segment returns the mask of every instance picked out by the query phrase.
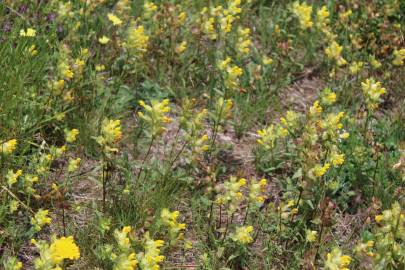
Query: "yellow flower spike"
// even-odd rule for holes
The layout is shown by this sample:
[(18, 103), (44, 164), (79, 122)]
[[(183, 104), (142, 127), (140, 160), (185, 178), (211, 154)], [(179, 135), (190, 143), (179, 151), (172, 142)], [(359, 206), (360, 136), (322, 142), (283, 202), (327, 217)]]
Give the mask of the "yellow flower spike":
[(394, 60), (393, 58), (392, 64), (396, 66), (400, 66), (404, 65), (405, 55), (405, 48), (403, 48), (399, 50), (395, 49), (393, 53), (393, 54)]
[(78, 170), (80, 162), (81, 162), (81, 159), (79, 158), (75, 159), (70, 159), (68, 165), (68, 172), (74, 172)]
[(312, 116), (312, 117), (320, 115), (323, 109), (322, 108), (319, 104), (319, 101), (318, 100), (314, 102), (313, 106), (310, 107), (309, 112), (310, 116)]
[(328, 163), (324, 163), (326, 164), (322, 166), (322, 165), (317, 164), (312, 170), (315, 177), (321, 177), (327, 172), (330, 167), (330, 164)]
[(181, 43), (176, 46), (175, 51), (177, 54), (181, 54), (185, 51), (187, 47), (187, 43), (186, 41), (182, 41)]
[(103, 45), (106, 45), (110, 40), (108, 37), (104, 36), (102, 36), (102, 37), (98, 39), (99, 43)]
[(149, 38), (145, 33), (145, 31), (144, 26), (140, 25), (141, 26), (137, 26), (132, 23), (128, 30), (126, 43), (124, 45), (134, 57), (141, 57), (147, 50), (149, 42)]
[(254, 229), (253, 230), (253, 226), (240, 226), (242, 227), (237, 227), (234, 233), (230, 236), (233, 241), (241, 243), (243, 245), (249, 244), (249, 243), (253, 242), (252, 233)]
[(132, 229), (132, 227), (130, 226), (125, 226), (124, 228), (123, 226), (122, 232), (126, 234), (128, 234)]
[(157, 10), (157, 6), (152, 2), (146, 1), (144, 4), (143, 9), (144, 7), (144, 17), (146, 18), (150, 18), (153, 13)]
[(334, 248), (331, 252), (327, 254), (327, 257), (325, 263), (325, 269), (328, 270), (344, 270), (348, 269), (347, 267), (351, 262), (351, 257), (346, 255), (342, 255), (342, 251), (338, 248)]
[(377, 108), (380, 102), (382, 102), (381, 95), (385, 94), (386, 93), (386, 89), (381, 86), (381, 82), (377, 81), (374, 80), (374, 78), (370, 78), (361, 83), (361, 85), (365, 99), (365, 101), (366, 105), (369, 110), (373, 110)]
[(239, 35), (236, 47), (237, 50), (240, 55), (245, 55), (249, 54), (250, 50), (250, 46), (252, 45), (252, 41), (250, 39), (250, 32), (251, 32), (249, 28), (243, 28), (239, 27), (238, 30), (238, 35)]
[(44, 225), (49, 224), (50, 224), (52, 220), (49, 216), (48, 218), (49, 211), (48, 210), (44, 210), (40, 209), (38, 211), (32, 219), (31, 217), (31, 223), (34, 227), (34, 228), (37, 232), (41, 230)]
[(374, 245), (374, 241), (370, 240), (368, 241), (367, 242), (367, 247), (372, 248)]
[(17, 144), (17, 140), (15, 139), (11, 139), (13, 140), (9, 140), (0, 144), (0, 153), (2, 153), (8, 155), (13, 153), (16, 148)]
[(358, 74), (363, 68), (364, 64), (364, 62), (358, 61), (360, 62), (356, 62), (356, 61), (352, 63), (349, 67), (350, 71), (352, 75)]
[(214, 24), (215, 26), (215, 18), (211, 17), (202, 24), (202, 31), (207, 35), (209, 39), (214, 40), (218, 37), (218, 36), (215, 29)]
[(25, 37), (35, 37), (36, 35), (36, 30), (32, 28), (27, 28), (26, 30), (22, 29), (21, 31), (20, 29), (20, 36)]
[(169, 101), (170, 100), (166, 99), (160, 102), (153, 100), (151, 101), (151, 105), (146, 105), (144, 101), (139, 101), (139, 103), (145, 110), (145, 112), (138, 112), (138, 116), (145, 121), (148, 125), (147, 133), (153, 137), (160, 135), (166, 130), (165, 125), (173, 120), (166, 114), (170, 112)]
[(117, 16), (112, 13), (108, 13), (107, 16), (109, 21), (111, 21), (114, 26), (120, 26), (122, 24), (122, 20), (117, 17)]
[(342, 66), (346, 64), (347, 62), (341, 55), (343, 48), (343, 47), (339, 45), (336, 41), (334, 41), (326, 48), (325, 49), (325, 53), (328, 58), (332, 60), (335, 60), (338, 66)]
[(307, 230), (306, 233), (306, 241), (311, 243), (316, 241), (318, 233), (317, 231), (311, 230)]
[(76, 138), (79, 133), (79, 130), (77, 129), (74, 129), (70, 130), (65, 130), (65, 136), (66, 142), (71, 143), (76, 141)]
[(312, 13), (312, 6), (308, 6), (305, 2), (301, 4), (297, 1), (293, 3), (291, 10), (298, 19), (300, 24), (301, 29), (308, 29), (312, 27), (313, 26), (312, 17), (311, 19)]
[(6, 175), (7, 183), (9, 187), (11, 187), (16, 183), (18, 179), (22, 174), (23, 173), (22, 170), (17, 170), (14, 174), (13, 170), (8, 170), (7, 174)]
[(262, 61), (265, 66), (266, 65), (271, 65), (273, 63), (273, 59), (269, 57), (265, 56), (262, 58)]
[(103, 65), (96, 65), (95, 68), (96, 71), (101, 72), (99, 71), (104, 71), (105, 70), (105, 66)]
[(330, 15), (328, 10), (326, 6), (322, 6), (317, 12), (317, 26), (318, 28), (322, 28), (326, 26), (329, 22), (329, 15)]

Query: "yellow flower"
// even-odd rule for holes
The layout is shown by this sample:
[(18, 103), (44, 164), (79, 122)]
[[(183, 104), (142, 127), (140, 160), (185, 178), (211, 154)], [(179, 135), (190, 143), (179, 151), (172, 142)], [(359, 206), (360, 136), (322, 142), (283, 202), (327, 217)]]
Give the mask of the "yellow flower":
[(169, 101), (168, 99), (164, 99), (161, 103), (156, 100), (152, 100), (151, 105), (147, 105), (144, 101), (139, 101), (140, 106), (144, 107), (145, 112), (138, 112), (138, 116), (148, 123), (150, 129), (148, 131), (152, 137), (162, 134), (166, 129), (165, 124), (169, 123), (173, 120), (166, 115), (170, 112)]
[(378, 223), (380, 223), (384, 218), (384, 216), (382, 215), (376, 215), (375, 217), (375, 221)]
[(340, 21), (343, 23), (344, 22), (346, 22), (348, 18), (352, 15), (352, 10), (350, 9), (345, 12), (339, 14)]
[(157, 6), (152, 2), (150, 2), (146, 1), (144, 4), (143, 9), (144, 7), (144, 14), (145, 18), (149, 18), (152, 14), (154, 12), (157, 10)]
[(219, 61), (218, 67), (223, 73), (224, 79), (224, 83), (227, 88), (232, 89), (234, 90), (238, 88), (239, 81), (239, 77), (243, 74), (243, 70), (239, 67), (235, 65), (230, 65), (231, 60), (229, 56), (226, 59), (220, 62)]
[(296, 2), (294, 2), (292, 7), (292, 11), (298, 18), (302, 29), (307, 29), (312, 27), (313, 26), (312, 17), (311, 19), (312, 11), (312, 6), (309, 6), (305, 3), (300, 4), (297, 0)]
[(13, 170), (9, 170), (6, 176), (7, 182), (9, 187), (10, 187), (16, 183), (18, 179), (22, 174), (22, 170), (17, 170), (14, 174)]
[(317, 231), (311, 230), (307, 230), (306, 233), (306, 241), (311, 243), (315, 241), (316, 241), (316, 240), (318, 233)]
[(70, 237), (64, 237), (54, 240), (50, 246), (50, 251), (51, 257), (53, 261), (55, 264), (59, 264), (65, 259), (76, 260), (80, 258), (80, 251), (78, 246), (76, 245), (72, 236), (68, 236)]
[(177, 18), (178, 21), (176, 22), (180, 25), (183, 24), (185, 21), (187, 16), (186, 11), (185, 13), (184, 11), (180, 13)]
[(214, 25), (215, 25), (215, 18), (211, 17), (209, 19), (205, 21), (202, 25), (202, 31), (207, 35), (209, 39), (214, 40), (217, 38), (217, 33), (216, 33)]
[(38, 54), (38, 52), (36, 48), (36, 47), (35, 43), (34, 45), (31, 45), (29, 49), (26, 51), (32, 56), (34, 56)]
[(141, 269), (145, 269), (156, 270), (160, 269), (159, 265), (165, 258), (164, 256), (160, 255), (160, 247), (164, 246), (164, 241), (162, 240), (154, 240), (150, 238), (148, 232), (145, 236), (145, 245), (144, 243), (145, 252), (139, 257), (141, 258), (139, 264)]
[(96, 138), (96, 141), (101, 145), (105, 147), (105, 149), (109, 152), (115, 152), (119, 150), (115, 148), (111, 148), (114, 144), (118, 142), (122, 137), (121, 127), (121, 123), (120, 120), (116, 120), (104, 119), (102, 125), (101, 131), (101, 135)]
[(136, 259), (136, 254), (133, 252), (129, 254), (122, 254), (117, 258), (112, 257), (115, 262), (113, 270), (132, 270), (136, 269), (138, 262)]
[(16, 259), (18, 258), (14, 257), (5, 257), (3, 261), (4, 267), (5, 270), (20, 270), (22, 267), (23, 266), (21, 262)]
[(334, 166), (338, 166), (343, 164), (345, 160), (344, 158), (345, 156), (344, 154), (332, 153), (330, 158), (331, 162)]
[(75, 159), (70, 159), (69, 161), (68, 168), (68, 172), (73, 172), (77, 170), (81, 161), (81, 159), (79, 158)]
[(66, 142), (71, 143), (77, 140), (76, 139), (76, 138), (79, 133), (79, 130), (77, 129), (73, 129), (71, 130), (65, 130), (65, 136)]
[(317, 11), (317, 24), (318, 28), (321, 28), (326, 26), (329, 22), (329, 12), (326, 6), (322, 6), (322, 8)]
[(102, 65), (97, 65), (95, 66), (95, 70), (99, 72), (102, 71), (106, 70), (105, 69), (105, 66), (101, 64)]
[(395, 49), (393, 53), (394, 58), (392, 62), (394, 66), (402, 66), (404, 64), (405, 56), (405, 48), (399, 50)]
[(181, 54), (182, 53), (186, 50), (187, 46), (187, 42), (186, 41), (182, 41), (181, 43), (176, 46), (175, 51), (177, 54)]
[(326, 164), (322, 166), (318, 164), (312, 169), (313, 171), (314, 176), (317, 177), (321, 177), (327, 172), (330, 167), (330, 164), (328, 163), (324, 163)]
[(313, 105), (313, 106), (310, 107), (309, 112), (310, 116), (316, 116), (320, 115), (322, 111), (322, 107), (319, 105), (319, 101), (315, 101)]
[(253, 226), (240, 226), (242, 227), (237, 227), (235, 231), (231, 236), (231, 239), (242, 244), (248, 244), (254, 241), (251, 235), (251, 234), (253, 231)]
[[(259, 135), (259, 139), (257, 139), (257, 143), (258, 143), (263, 146), (265, 150), (270, 150), (274, 148), (276, 143), (277, 139), (286, 137), (288, 135), (288, 131), (287, 129), (283, 127), (278, 125), (278, 126), (271, 125), (265, 129), (259, 130), (257, 132), (258, 137)], [(286, 124), (287, 124), (287, 128), (289, 123), (288, 124), (284, 117), (281, 121)], [(291, 122), (291, 124), (295, 124), (293, 123)]]
[(364, 65), (364, 62), (356, 62), (356, 61), (352, 63), (349, 68), (351, 73), (352, 74), (354, 75), (360, 72), (362, 69)]
[(9, 154), (13, 153), (16, 148), (17, 142), (17, 140), (16, 139), (12, 139), (0, 144), (0, 153)]
[(273, 63), (273, 59), (269, 57), (265, 56), (262, 58), (262, 61), (265, 66), (266, 65), (271, 65)]
[(36, 30), (32, 28), (27, 28), (26, 30), (22, 29), (21, 31), (20, 29), (20, 36), (27, 37), (35, 37), (36, 35)]
[(136, 56), (142, 56), (147, 50), (148, 45), (149, 41), (149, 37), (145, 34), (145, 31), (143, 26), (133, 26), (133, 25), (129, 27), (127, 35), (127, 40), (124, 46), (131, 52)]
[(373, 110), (377, 108), (379, 103), (382, 101), (380, 97), (382, 95), (386, 93), (386, 89), (382, 87), (381, 86), (381, 82), (375, 81), (374, 78), (371, 78), (361, 83), (362, 90), (365, 97), (365, 102), (368, 109)]
[(187, 227), (184, 223), (178, 223), (178, 221), (177, 220), (180, 214), (179, 211), (175, 211), (171, 212), (166, 208), (162, 209), (161, 214), (160, 216), (163, 223), (165, 225), (169, 227), (169, 231), (170, 237), (173, 241), (174, 240), (180, 236), (179, 233)]
[(331, 105), (335, 103), (336, 101), (336, 95), (330, 88), (326, 88), (322, 91), (321, 96), (321, 100), (322, 104), (329, 105)]
[(250, 51), (250, 47), (252, 43), (252, 42), (249, 37), (250, 35), (250, 29), (248, 28), (240, 28), (239, 26), (238, 30), (238, 34), (239, 36), (237, 42), (236, 48), (240, 55), (247, 55)]
[(370, 240), (369, 241), (368, 240), (366, 244), (368, 245), (366, 246), (370, 248), (374, 246), (374, 241)]
[(381, 62), (378, 61), (375, 57), (376, 56), (371, 55), (369, 58), (370, 64), (374, 69), (378, 69), (382, 66)]
[(262, 205), (266, 198), (264, 194), (266, 191), (267, 180), (266, 179), (262, 179), (259, 181), (255, 181), (257, 180), (253, 179), (250, 181), (249, 190), (249, 199), (250, 203), (254, 206), (260, 207)]
[(330, 270), (348, 270), (347, 266), (351, 263), (351, 257), (346, 255), (342, 255), (342, 251), (338, 248), (334, 248), (331, 252), (327, 254), (327, 259), (325, 263), (325, 269)]
[(99, 43), (103, 45), (107, 44), (110, 40), (108, 37), (104, 36), (102, 36), (102, 37), (98, 39)]
[(122, 20), (117, 17), (117, 16), (112, 13), (108, 13), (107, 18), (108, 16), (108, 18), (112, 23), (114, 26), (118, 26), (122, 24)]
[(31, 217), (31, 223), (36, 231), (40, 231), (44, 225), (49, 224), (50, 224), (52, 220), (49, 216), (48, 218), (49, 211), (48, 210), (44, 210), (40, 209), (38, 211), (32, 219)]
[(334, 41), (326, 48), (325, 49), (325, 53), (329, 59), (335, 60), (336, 61), (338, 66), (342, 66), (346, 64), (347, 62), (341, 55), (343, 48), (343, 47), (339, 45), (336, 41)]

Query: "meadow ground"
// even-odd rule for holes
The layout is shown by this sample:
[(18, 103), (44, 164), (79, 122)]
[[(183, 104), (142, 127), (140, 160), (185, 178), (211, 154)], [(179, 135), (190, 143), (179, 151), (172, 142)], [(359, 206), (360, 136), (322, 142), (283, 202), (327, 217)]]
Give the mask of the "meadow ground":
[(405, 177), (405, 2), (398, 0), (342, 0), (314, 1), (226, 0), (164, 1), (116, 0), (2, 0), (0, 7), (0, 269), (10, 270), (27, 269), (46, 270), (79, 269), (133, 270), (182, 269), (309, 269), (341, 270), (354, 269), (405, 269), (404, 183)]

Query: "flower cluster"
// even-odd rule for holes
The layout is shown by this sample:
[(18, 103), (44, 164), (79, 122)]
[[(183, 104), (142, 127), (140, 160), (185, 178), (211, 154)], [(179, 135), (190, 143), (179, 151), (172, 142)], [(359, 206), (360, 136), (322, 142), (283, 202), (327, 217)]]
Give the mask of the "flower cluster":
[(250, 47), (252, 44), (252, 42), (249, 37), (250, 35), (250, 29), (248, 28), (238, 28), (238, 37), (237, 44), (236, 48), (239, 54), (243, 56), (246, 55), (248, 55), (250, 51)]
[(313, 26), (312, 17), (311, 19), (312, 13), (312, 6), (307, 5), (305, 2), (301, 4), (297, 1), (295, 2), (294, 2), (291, 9), (295, 16), (299, 19), (300, 27), (303, 29), (307, 29), (312, 27)]
[(134, 270), (139, 262), (136, 259), (136, 255), (131, 246), (130, 240), (128, 235), (132, 230), (131, 226), (125, 226), (120, 230), (116, 229), (114, 232), (114, 237), (116, 241), (118, 246), (118, 250), (119, 254), (113, 252), (111, 256), (114, 264), (114, 270)]
[(120, 120), (116, 120), (104, 119), (102, 123), (101, 131), (101, 135), (96, 138), (97, 143), (99, 143), (103, 148), (106, 154), (107, 153), (114, 152), (118, 152), (118, 150), (115, 146), (118, 141), (122, 138), (121, 124)]
[(254, 230), (252, 226), (240, 226), (235, 229), (235, 231), (230, 237), (233, 241), (238, 242), (243, 245), (253, 242), (252, 234)]
[(392, 203), (391, 209), (384, 210), (381, 214), (375, 216), (376, 225), (373, 231), (373, 241), (374, 245), (368, 245), (366, 251), (367, 251), (367, 255), (372, 257), (375, 268), (373, 269), (393, 269), (396, 265), (400, 265), (403, 261), (405, 253), (405, 248), (403, 244), (405, 237), (405, 214), (399, 202)]
[(246, 184), (246, 179), (242, 178), (238, 180), (235, 176), (231, 176), (229, 180), (223, 183), (222, 190), (224, 191), (217, 195), (216, 199), (216, 203), (220, 205), (227, 205), (228, 207), (228, 212), (231, 214), (235, 212), (238, 208), (238, 207), (243, 200), (244, 199), (244, 195), (242, 193), (241, 187), (245, 186)]
[(2, 153), (8, 155), (12, 153), (13, 153), (16, 148), (17, 144), (17, 140), (16, 139), (13, 139), (0, 143), (0, 153)]
[(372, 111), (376, 109), (381, 101), (382, 101), (380, 97), (384, 94), (386, 93), (386, 89), (382, 87), (381, 86), (381, 82), (373, 80), (375, 78), (371, 78), (361, 83), (362, 91), (363, 89), (363, 94), (365, 98), (365, 102), (368, 109)]
[(249, 201), (253, 207), (261, 207), (266, 198), (265, 194), (266, 192), (267, 180), (263, 178), (264, 179), (262, 179), (258, 181), (254, 179), (251, 179), (249, 185)]
[(352, 258), (350, 256), (346, 255), (342, 255), (342, 251), (338, 248), (333, 248), (331, 252), (327, 254), (327, 257), (325, 263), (325, 269), (330, 270), (348, 270), (347, 266), (351, 263)]
[(49, 212), (50, 211), (46, 210), (39, 209), (33, 218), (31, 218), (31, 223), (37, 232), (41, 230), (44, 225), (49, 224), (51, 223), (52, 219), (48, 216)]
[(405, 48), (403, 48), (399, 50), (395, 49), (393, 53), (393, 58), (394, 56), (393, 62), (392, 60), (393, 65), (397, 66), (401, 66), (404, 65), (405, 55)]
[(337, 65), (340, 66), (347, 64), (347, 61), (341, 56), (343, 48), (343, 47), (339, 45), (336, 41), (332, 41), (332, 42), (329, 46), (325, 48), (325, 53), (328, 58), (332, 60), (336, 61)]
[(34, 266), (36, 270), (62, 269), (59, 267), (65, 259), (76, 260), (80, 258), (80, 252), (79, 248), (74, 241), (73, 236), (65, 237), (57, 238), (53, 237), (51, 244), (50, 244), (43, 240), (37, 241), (32, 238), (31, 243), (35, 245), (39, 251), (39, 257), (34, 260)]
[(160, 248), (164, 245), (164, 241), (162, 240), (155, 240), (151, 239), (148, 233), (145, 236), (144, 243), (144, 247), (145, 251), (142, 253), (140, 253), (138, 257), (139, 263), (140, 268), (144, 270), (155, 270), (160, 269), (159, 267), (159, 263), (160, 263), (166, 258), (162, 255), (160, 255)]
[(186, 229), (186, 224), (184, 223), (178, 223), (178, 221), (177, 220), (180, 214), (179, 211), (175, 211), (171, 212), (166, 208), (163, 208), (161, 212), (160, 217), (162, 221), (163, 224), (169, 228), (169, 236), (171, 240), (182, 239), (183, 235), (182, 231)]
[(230, 57), (227, 57), (226, 59), (220, 62), (219, 61), (218, 67), (221, 72), (222, 72), (224, 80), (225, 87), (229, 89), (234, 90), (238, 89), (239, 85), (239, 77), (243, 75), (243, 70), (239, 67), (236, 65), (231, 65), (231, 61), (232, 61)]
[(127, 34), (127, 39), (124, 45), (124, 47), (128, 50), (130, 54), (136, 57), (141, 57), (147, 50), (149, 42), (149, 38), (150, 37), (145, 34), (145, 30), (143, 25), (138, 26), (134, 24), (132, 24), (129, 28)]
[(140, 106), (144, 107), (145, 112), (138, 112), (138, 116), (142, 119), (148, 124), (148, 128), (147, 132), (149, 136), (154, 137), (161, 135), (166, 129), (164, 126), (172, 121), (167, 115), (170, 112), (169, 101), (168, 99), (164, 99), (164, 100), (160, 102), (156, 100), (151, 100), (151, 105), (147, 105), (144, 101), (139, 101)]

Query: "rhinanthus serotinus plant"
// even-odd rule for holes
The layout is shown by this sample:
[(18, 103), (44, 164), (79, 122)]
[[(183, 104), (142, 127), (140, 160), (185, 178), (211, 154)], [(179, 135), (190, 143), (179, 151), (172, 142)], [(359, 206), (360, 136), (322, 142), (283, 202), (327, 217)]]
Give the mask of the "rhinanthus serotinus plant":
[(0, 61), (3, 68), (0, 77), (0, 269), (12, 270), (25, 269), (51, 270), (76, 269), (132, 270), (183, 269), (360, 269), (405, 269), (404, 243), (405, 113), (404, 77), (405, 49), (404, 1), (323, 1), (292, 0), (280, 1), (232, 0), (193, 1), (69, 0), (36, 1), (4, 0), (0, 2)]

